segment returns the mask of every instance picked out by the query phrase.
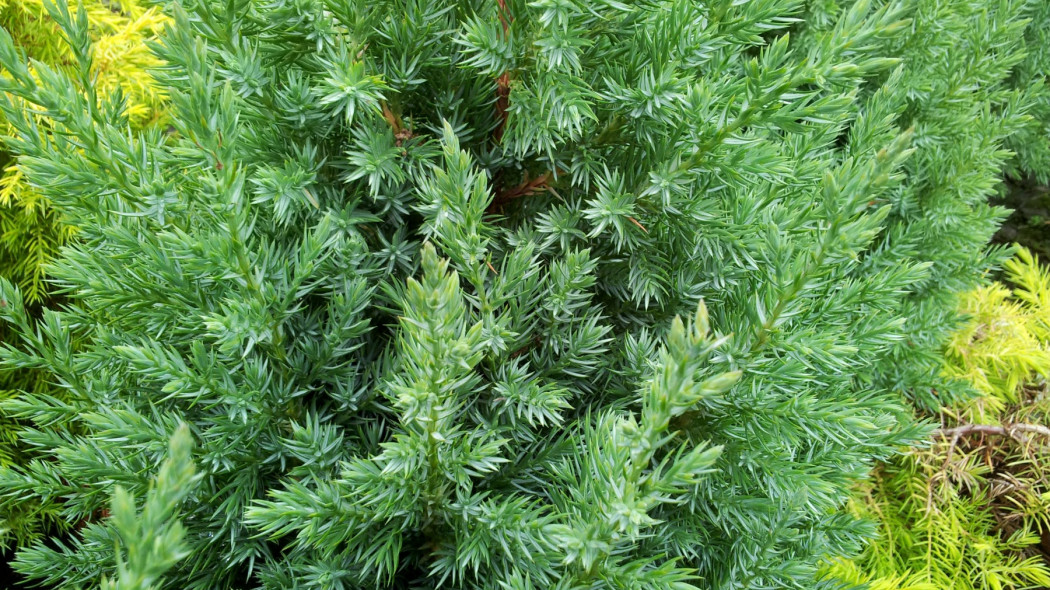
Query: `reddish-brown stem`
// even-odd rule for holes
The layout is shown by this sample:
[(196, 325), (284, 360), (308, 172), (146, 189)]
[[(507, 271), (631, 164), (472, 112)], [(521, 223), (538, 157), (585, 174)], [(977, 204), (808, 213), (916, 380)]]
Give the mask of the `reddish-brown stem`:
[(398, 118), (390, 109), (386, 102), (381, 103), (382, 116), (390, 126), (396, 135), (401, 132), (401, 124)]
[[(504, 72), (496, 79), (497, 87), (496, 116), (498, 123), (496, 128), (493, 132), (493, 138), (496, 143), (500, 143), (502, 139), (507, 119), (507, 113), (509, 105), (510, 83), (509, 72)], [(509, 33), (509, 27), (514, 18), (510, 14), (505, 0), (497, 0), (498, 8), (498, 16), (502, 26), (505, 38)]]
[(553, 176), (551, 172), (547, 172), (529, 181), (527, 174), (522, 183), (517, 186), (504, 190), (499, 191), (487, 209), (487, 213), (493, 213), (512, 200), (547, 190), (549, 187), (549, 183)]
[(508, 33), (509, 25), (508, 18), (512, 19), (509, 14), (508, 8), (506, 4), (506, 0), (496, 0), (499, 7), (498, 15), (502, 25), (504, 34)]
[(505, 72), (497, 78), (497, 99), (495, 108), (496, 112), (496, 117), (498, 122), (497, 126), (493, 132), (493, 138), (496, 143), (501, 143), (508, 117), (510, 87), (509, 76), (509, 72)]

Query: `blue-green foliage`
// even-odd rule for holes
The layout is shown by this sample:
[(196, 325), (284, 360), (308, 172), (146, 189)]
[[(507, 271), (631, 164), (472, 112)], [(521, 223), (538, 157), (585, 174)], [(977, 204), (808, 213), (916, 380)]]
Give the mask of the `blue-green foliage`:
[(1011, 176), (1021, 178), (1028, 176), (1045, 185), (1050, 184), (1050, 3), (1039, 0), (1030, 0), (1026, 14), (1030, 18), (1025, 35), (1025, 58), (1014, 70), (1010, 84), (1018, 91), (1025, 93), (1025, 100), (1032, 105), (1030, 109), (1031, 121), (1024, 129), (1008, 137), (1007, 146), (1017, 154), (1006, 170)]
[[(932, 411), (969, 394), (941, 376), (942, 359), (939, 346), (959, 324), (956, 312), (956, 294), (975, 284), (986, 263), (981, 245), (995, 232), (1003, 215), (986, 204), (1000, 184), (1001, 171), (1011, 157), (1002, 142), (1031, 132), (1037, 103), (1032, 93), (1014, 90), (1011, 76), (1026, 57), (1026, 34), (1033, 35), (1030, 18), (1043, 4), (1026, 0), (1005, 0), (988, 3), (984, 0), (917, 0), (908, 3), (910, 22), (906, 30), (884, 46), (888, 55), (902, 60), (901, 78), (888, 85), (897, 101), (898, 123), (913, 129), (915, 154), (903, 165), (906, 181), (885, 196), (893, 209), (867, 263), (875, 268), (893, 268), (903, 260), (924, 261), (932, 266), (924, 278), (912, 286), (901, 311), (907, 319), (903, 338), (895, 345), (891, 360), (880, 365), (877, 383), (909, 394), (920, 407)], [(806, 16), (812, 34), (826, 34), (828, 15), (818, 19), (816, 10)], [(838, 4), (856, 7), (857, 3), (830, 3), (832, 14), (845, 14)]]
[[(117, 105), (95, 97), (86, 64), (72, 80), (41, 67), (35, 80), (2, 35), (3, 91), (37, 105), (56, 132), (48, 136), (8, 99), (3, 110), (19, 133), (10, 143), (27, 177), (81, 233), (51, 270), (69, 304), (29, 323), (14, 287), (4, 283), (2, 313), (22, 339), (2, 352), (7, 367), (40, 369), (68, 395), (62, 400), (30, 392), (4, 407), (33, 426), (21, 431), (37, 460), (0, 471), (0, 509), (31, 498), (75, 521), (96, 519), (115, 483), (138, 495), (177, 422), (191, 426), (202, 481), (182, 506), (189, 554), (165, 576), (164, 588), (663, 588), (816, 588), (820, 561), (856, 551), (872, 529), (842, 510), (851, 487), (873, 464), (919, 434), (901, 394), (927, 401), (952, 388), (936, 371), (938, 349), (957, 319), (946, 301), (978, 282), (990, 263), (984, 246), (1002, 214), (985, 203), (1005, 159), (1004, 138), (1027, 123), (1025, 96), (999, 89), (1020, 56), (1025, 3), (908, 0), (807, 8), (800, 0), (639, 1), (202, 0), (170, 7), (176, 22), (156, 51), (168, 64), (157, 76), (171, 98), (174, 136), (129, 131)], [(66, 589), (113, 574), (112, 549), (86, 537), (57, 548), (42, 543), (20, 554), (16, 566), (30, 577)], [(91, 55), (77, 25), (62, 23), (82, 61)]]

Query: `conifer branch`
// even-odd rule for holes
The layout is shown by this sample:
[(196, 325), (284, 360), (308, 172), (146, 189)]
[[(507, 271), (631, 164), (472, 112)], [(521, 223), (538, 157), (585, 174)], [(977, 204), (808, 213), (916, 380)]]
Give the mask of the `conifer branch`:
[(1016, 423), (999, 425), (966, 424), (950, 428), (936, 429), (931, 436), (940, 439), (956, 439), (972, 435), (985, 435), (1009, 437), (1024, 441), (1022, 434), (1034, 434), (1044, 437), (1050, 438), (1050, 428), (1038, 424)]

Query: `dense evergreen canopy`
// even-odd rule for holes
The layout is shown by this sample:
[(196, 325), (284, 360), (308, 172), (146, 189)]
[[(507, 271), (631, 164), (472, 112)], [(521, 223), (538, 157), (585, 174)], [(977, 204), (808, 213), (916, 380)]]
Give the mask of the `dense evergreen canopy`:
[(3, 281), (0, 313), (20, 336), (1, 352), (6, 367), (44, 371), (59, 393), (28, 391), (3, 409), (28, 424), (20, 434), (34, 460), (0, 471), (0, 510), (33, 503), (77, 528), (68, 542), (42, 541), (22, 550), (16, 567), (49, 588), (74, 588), (116, 575), (115, 540), (129, 555), (150, 541), (125, 519), (111, 527), (104, 516), (116, 483), (122, 506), (144, 494), (178, 424), (188, 424), (199, 474), (191, 490), (154, 493), (179, 509), (184, 553), (157, 588), (537, 588), (817, 588), (821, 561), (857, 551), (872, 529), (842, 509), (850, 488), (879, 459), (920, 436), (905, 399), (935, 407), (961, 390), (940, 373), (939, 349), (959, 320), (953, 301), (997, 259), (984, 246), (1003, 214), (986, 203), (1007, 157), (1004, 139), (1029, 125), (1030, 94), (1003, 90), (1021, 54), (1029, 2), (970, 0), (804, 2), (800, 0), (694, 1), (194, 0), (166, 7), (175, 21), (156, 48), (158, 86), (170, 97), (172, 130), (132, 130), (122, 98), (95, 92), (86, 19), (60, 2), (54, 12), (79, 61), (72, 76), (36, 64), (32, 75), (6, 32), (0, 36), (2, 111), (18, 133), (9, 143), (26, 178), (80, 234), (49, 270), (67, 303), (31, 320), (15, 287)]

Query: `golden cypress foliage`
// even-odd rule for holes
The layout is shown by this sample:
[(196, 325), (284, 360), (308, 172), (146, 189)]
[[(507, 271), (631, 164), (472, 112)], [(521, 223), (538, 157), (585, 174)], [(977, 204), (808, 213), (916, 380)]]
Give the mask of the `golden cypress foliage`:
[(942, 409), (929, 448), (913, 450), (892, 463), (881, 466), (861, 492), (856, 510), (877, 522), (880, 536), (857, 561), (838, 561), (830, 568), (832, 576), (850, 583), (868, 583), (873, 590), (1000, 590), (1050, 586), (1050, 571), (1045, 558), (1050, 539), (1050, 399), (1046, 383), (1050, 372), (1050, 272), (1026, 249), (1020, 248), (1015, 258), (1005, 263), (1005, 283), (995, 283), (965, 294), (960, 305), (971, 321), (951, 339), (946, 351), (945, 373), (970, 383), (977, 393), (971, 400)]

